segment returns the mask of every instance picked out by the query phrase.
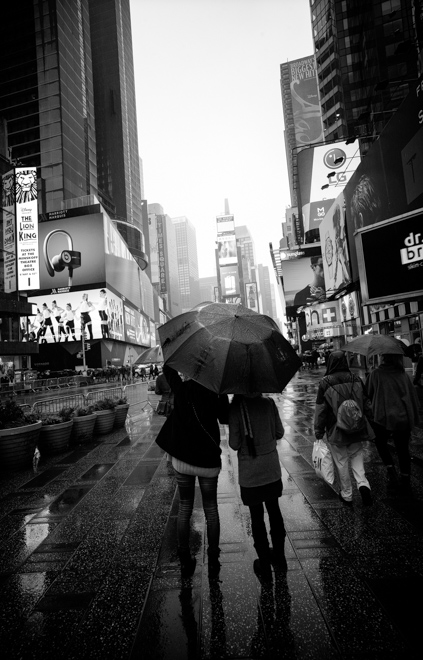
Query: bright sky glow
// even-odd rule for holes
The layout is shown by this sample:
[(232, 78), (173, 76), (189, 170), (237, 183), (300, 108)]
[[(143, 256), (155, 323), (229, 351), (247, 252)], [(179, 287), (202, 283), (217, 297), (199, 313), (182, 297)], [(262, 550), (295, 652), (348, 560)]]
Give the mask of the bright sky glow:
[(149, 203), (160, 203), (170, 217), (186, 216), (196, 225), (200, 277), (215, 275), (216, 215), (224, 211), (224, 199), (228, 198), (236, 225), (247, 225), (254, 239), (257, 262), (268, 265), (273, 273), (268, 246), (270, 241), (277, 248), (281, 235), (281, 223), (290, 200), (283, 132), (284, 127), (280, 85), (280, 63), (313, 54), (309, 0), (130, 0), (132, 24), (140, 156), (143, 160), (145, 195)]

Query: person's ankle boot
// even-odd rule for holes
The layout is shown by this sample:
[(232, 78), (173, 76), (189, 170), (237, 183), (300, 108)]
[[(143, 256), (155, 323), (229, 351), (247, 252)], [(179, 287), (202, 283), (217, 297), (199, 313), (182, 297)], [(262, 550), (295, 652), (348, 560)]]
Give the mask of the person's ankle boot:
[(362, 502), (364, 506), (370, 506), (373, 504), (373, 500), (370, 488), (366, 486), (361, 486), (360, 485), (359, 490), (362, 500)]
[(257, 559), (253, 563), (253, 568), (254, 572), (259, 579), (264, 582), (272, 582), (273, 577), (272, 574), (270, 561), (266, 562), (265, 560)]
[(208, 571), (209, 577), (217, 577), (219, 574), (221, 565), (219, 560), (220, 552), (220, 548), (214, 549), (208, 548), (207, 552), (208, 556)]
[(287, 564), (285, 556), (285, 539), (286, 535), (285, 533), (279, 534), (274, 534), (273, 535), (271, 531), (271, 535), (273, 547), (270, 550), (270, 562), (278, 568), (283, 570), (287, 570)]
[(181, 573), (183, 577), (190, 577), (194, 573), (196, 566), (196, 559), (191, 556), (189, 549), (185, 550), (178, 550), (178, 555), (180, 560), (181, 566)]

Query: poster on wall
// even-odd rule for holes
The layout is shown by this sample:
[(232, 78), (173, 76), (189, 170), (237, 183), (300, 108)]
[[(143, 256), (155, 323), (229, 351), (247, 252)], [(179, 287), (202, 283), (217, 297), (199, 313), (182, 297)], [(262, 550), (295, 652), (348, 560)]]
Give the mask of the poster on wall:
[(39, 296), (30, 296), (27, 300), (35, 306), (36, 313), (29, 318), (29, 331), (32, 336), (41, 343), (49, 343), (81, 340), (82, 325), (85, 324), (86, 339), (112, 339), (125, 340), (123, 303), (120, 297), (108, 290), (103, 289), (90, 289), (83, 291), (74, 291), (63, 293), (52, 293)]
[(18, 274), (18, 287), (20, 291), (33, 290), (40, 290), (38, 235), (38, 212), (37, 189), (37, 170), (34, 166), (30, 168), (15, 168), (16, 219), (16, 239)]
[(320, 248), (316, 246), (293, 251), (280, 251), (282, 273), (283, 275), (283, 284), (286, 306), (295, 308), (297, 311), (306, 306), (320, 301), (325, 299), (325, 283), (323, 265), (323, 261)]
[(325, 285), (327, 295), (331, 295), (351, 282), (351, 278), (350, 261), (347, 240), (344, 205), (344, 195), (342, 192), (336, 199), (330, 208), (319, 228), (320, 238), (322, 249), (324, 273)]
[(151, 340), (150, 323), (149, 319), (138, 310), (133, 308), (126, 303), (124, 303), (125, 331), (125, 338), (127, 342), (139, 345), (145, 347), (151, 347)]
[(216, 216), (217, 235), (224, 234), (230, 234), (228, 233), (234, 234), (235, 227), (234, 222), (234, 215), (226, 215), (222, 216)]
[(281, 65), (281, 69), (288, 68), (289, 72), (291, 101), (295, 128), (295, 138), (297, 146), (322, 141), (324, 137), (322, 118), (322, 110), (319, 101), (318, 82), (315, 55), (310, 56), (289, 62), (287, 64)]
[(14, 170), (11, 170), (2, 176), (2, 200), (3, 222), (3, 274), (4, 280), (3, 289), (5, 293), (11, 293), (16, 291), (17, 282), (16, 277), (15, 230), (16, 232), (15, 213), (14, 202), (15, 198), (14, 175)]
[(258, 299), (257, 282), (250, 282), (246, 284), (246, 306), (251, 309), (257, 312), (259, 311), (258, 306)]
[(225, 266), (220, 269), (220, 273), (222, 293), (223, 296), (232, 296), (238, 294), (239, 296), (239, 282), (238, 267), (236, 263), (235, 265), (231, 266)]

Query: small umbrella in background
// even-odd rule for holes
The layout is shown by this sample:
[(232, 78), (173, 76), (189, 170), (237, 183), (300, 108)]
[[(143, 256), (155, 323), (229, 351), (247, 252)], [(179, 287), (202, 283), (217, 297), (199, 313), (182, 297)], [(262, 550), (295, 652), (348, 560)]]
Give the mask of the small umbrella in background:
[(212, 303), (200, 306), (169, 321), (158, 329), (160, 339), (162, 346), (165, 363), (220, 395), (224, 393), (245, 394), (256, 392), (268, 393), (281, 392), (301, 366), (301, 361), (289, 342), (284, 338), (277, 325), (270, 317), (258, 314), (240, 304)]
[(162, 349), (160, 345), (147, 349), (140, 354), (134, 363), (134, 367), (138, 364), (151, 364), (162, 363), (164, 359)]
[(357, 353), (368, 358), (375, 355), (390, 354), (404, 355), (404, 352), (402, 342), (388, 335), (380, 335), (366, 334), (355, 338), (342, 347), (342, 350), (346, 352)]

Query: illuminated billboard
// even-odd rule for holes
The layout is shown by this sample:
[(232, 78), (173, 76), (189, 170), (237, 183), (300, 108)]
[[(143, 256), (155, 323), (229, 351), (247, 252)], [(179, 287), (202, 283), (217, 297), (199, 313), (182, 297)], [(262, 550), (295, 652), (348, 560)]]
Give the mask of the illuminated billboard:
[(218, 235), (226, 233), (231, 233), (233, 234), (235, 230), (234, 217), (233, 215), (225, 215), (216, 217), (217, 231)]
[(259, 311), (258, 302), (258, 297), (257, 282), (250, 282), (246, 284), (246, 306), (250, 309), (257, 312)]
[(20, 291), (29, 290), (40, 290), (39, 263), (38, 230), (37, 172), (35, 167), (28, 168), (15, 168), (16, 215), (16, 249), (18, 269), (18, 287)]
[(319, 228), (320, 238), (323, 260), (324, 273), (326, 292), (328, 296), (331, 295), (351, 282), (351, 274), (349, 253), (347, 239), (344, 204), (344, 195), (342, 192), (333, 203), (326, 215)]
[(299, 193), (305, 237), (305, 243), (315, 242), (318, 228), (334, 200), (342, 191), (354, 173), (360, 162), (359, 148), (358, 143), (347, 145), (343, 141), (338, 143), (304, 149), (298, 152), (298, 167)]
[(319, 102), (318, 83), (315, 55), (289, 62), (281, 67), (287, 67), (289, 72), (290, 90), (291, 99), (295, 130), (295, 140), (297, 146), (323, 141), (324, 138), (321, 107)]
[(325, 285), (322, 256), (320, 247), (305, 247), (295, 251), (283, 250), (280, 251), (283, 284), (286, 306), (294, 308), (299, 311), (306, 306), (325, 299)]
[(28, 301), (34, 304), (36, 313), (30, 318), (31, 330), (41, 343), (47, 343), (75, 341), (81, 340), (82, 325), (85, 324), (86, 339), (106, 339), (125, 340), (123, 300), (108, 289), (86, 288), (86, 290), (44, 294), (40, 296), (29, 296)]
[(382, 224), (360, 230), (357, 246), (360, 271), (363, 275), (360, 279), (361, 290), (363, 302), (377, 303), (394, 300), (399, 296), (410, 297), (421, 296), (423, 277), (423, 211), (417, 211), (407, 217), (400, 216)]
[(224, 297), (230, 296), (239, 295), (240, 291), (239, 286), (239, 282), (238, 265), (236, 264), (231, 266), (225, 266), (220, 268), (221, 290)]
[(218, 238), (218, 260), (219, 266), (223, 266), (237, 263), (237, 258), (236, 239), (235, 234), (230, 234), (226, 235), (220, 235)]

